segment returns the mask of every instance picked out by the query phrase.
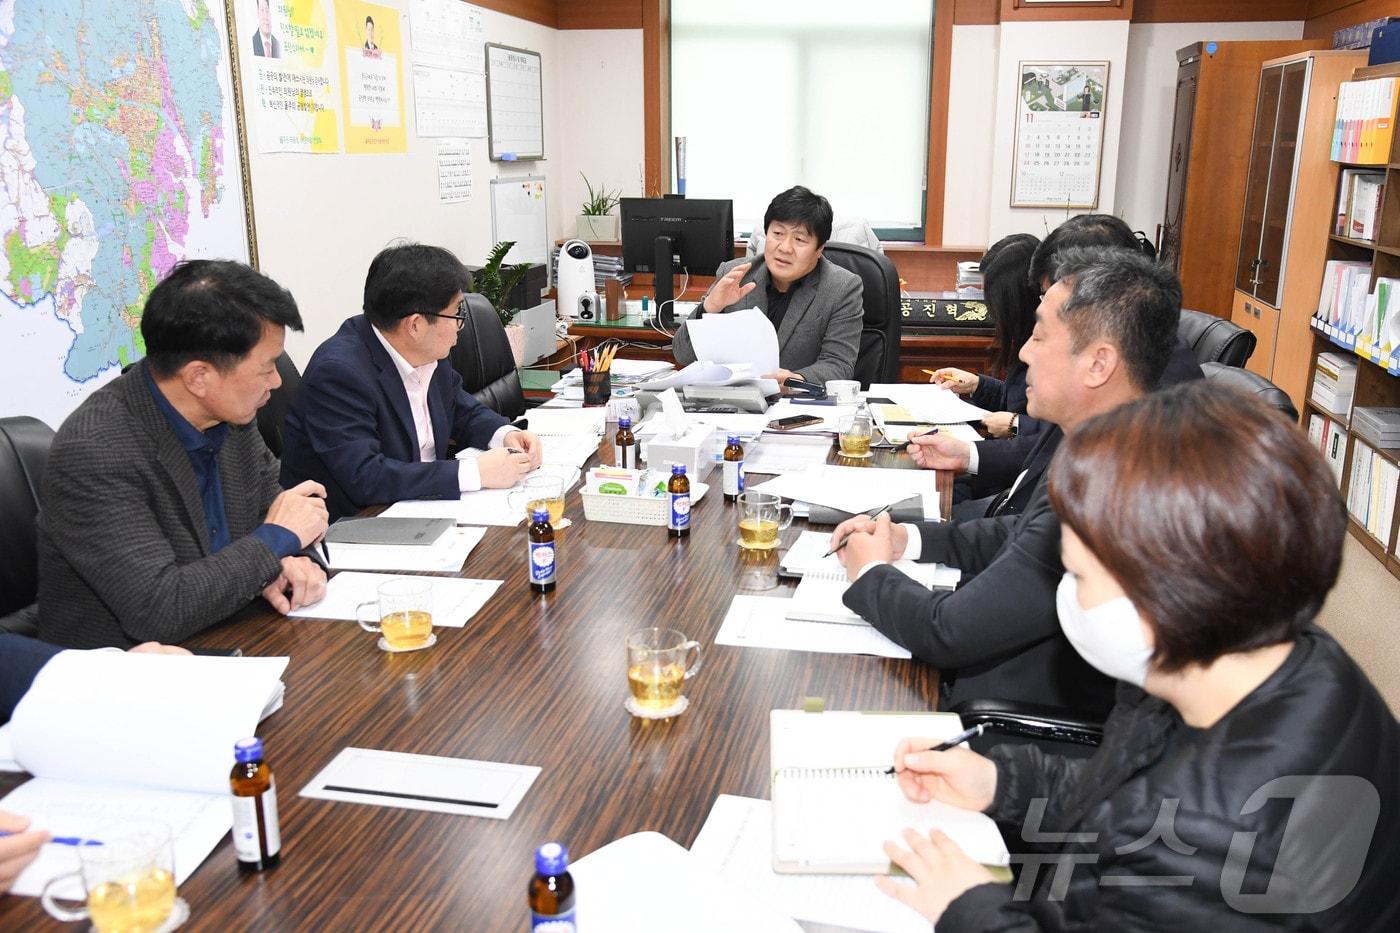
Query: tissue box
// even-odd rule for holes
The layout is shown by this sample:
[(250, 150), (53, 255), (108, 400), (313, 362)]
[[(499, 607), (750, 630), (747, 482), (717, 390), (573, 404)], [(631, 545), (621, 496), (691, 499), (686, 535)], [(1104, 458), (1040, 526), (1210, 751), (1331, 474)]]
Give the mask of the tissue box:
[(702, 481), (714, 465), (711, 455), (711, 442), (712, 428), (690, 428), (683, 436), (657, 435), (642, 446), (642, 455), (650, 469), (669, 472), (669, 464), (676, 463), (685, 464), (687, 476), (693, 481)]

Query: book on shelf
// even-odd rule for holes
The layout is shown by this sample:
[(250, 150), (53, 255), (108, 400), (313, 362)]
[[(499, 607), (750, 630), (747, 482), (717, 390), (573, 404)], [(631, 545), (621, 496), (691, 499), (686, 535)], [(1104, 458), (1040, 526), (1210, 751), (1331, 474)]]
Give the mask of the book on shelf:
[(1326, 329), (1329, 324), (1333, 330), (1350, 337), (1352, 342), (1365, 327), (1370, 299), (1371, 265), (1366, 262), (1331, 260), (1325, 264), (1318, 306), (1313, 318)]
[(971, 858), (989, 866), (1008, 866), (1010, 857), (995, 823), (984, 814), (933, 801), (915, 804), (904, 797), (895, 775), (885, 773), (899, 740), (914, 735), (935, 741), (950, 738), (962, 729), (960, 718), (951, 713), (772, 710), (770, 719), (773, 820), (773, 870), (782, 873), (885, 874), (896, 871), (881, 847), (885, 840), (899, 840), (903, 828), (912, 827), (923, 834), (936, 827), (948, 834)]
[(1313, 402), (1333, 414), (1345, 416), (1350, 408), (1356, 380), (1357, 363), (1336, 353), (1324, 352), (1317, 356), (1310, 396)]
[(1385, 173), (1357, 169), (1342, 169), (1338, 187), (1336, 223), (1333, 232), (1339, 236), (1372, 241), (1377, 239), (1381, 205), (1385, 187)]
[(1347, 507), (1353, 518), (1373, 536), (1388, 546), (1392, 530), (1397, 496), (1397, 487), (1400, 483), (1400, 467), (1376, 451), (1368, 444), (1358, 438), (1353, 445), (1347, 497)]
[(1400, 448), (1400, 407), (1358, 406), (1352, 412), (1351, 425), (1353, 432), (1379, 447), (1386, 448)]
[(1331, 160), (1359, 164), (1383, 164), (1388, 162), (1393, 136), (1397, 97), (1400, 85), (1395, 76), (1367, 80), (1343, 82), (1339, 88), (1331, 151)]
[(1308, 430), (1308, 437), (1311, 444), (1322, 453), (1339, 487), (1341, 483), (1342, 464), (1345, 452), (1346, 431), (1344, 426), (1325, 414), (1312, 413), (1309, 417)]

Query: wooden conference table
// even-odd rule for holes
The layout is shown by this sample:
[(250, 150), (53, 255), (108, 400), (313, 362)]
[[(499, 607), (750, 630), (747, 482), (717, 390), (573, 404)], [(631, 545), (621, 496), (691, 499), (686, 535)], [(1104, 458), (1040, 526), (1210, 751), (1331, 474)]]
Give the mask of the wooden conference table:
[[(801, 707), (806, 697), (823, 697), (829, 709), (931, 710), (937, 703), (937, 671), (914, 661), (720, 646), (713, 643), (739, 580), (735, 508), (725, 503), (716, 484), (695, 509), (689, 539), (670, 539), (665, 528), (587, 521), (576, 489), (565, 504), (573, 526), (559, 532), (559, 587), (547, 596), (533, 596), (526, 585), (524, 528), (488, 528), (461, 575), (505, 581), (500, 590), (463, 629), (439, 628), (437, 646), (417, 653), (387, 654), (354, 623), (287, 619), (254, 607), (187, 642), (190, 647), (241, 647), (247, 656), (288, 656), (285, 706), (259, 727), (277, 782), (283, 846), (281, 865), (259, 875), (241, 875), (227, 837), (179, 890), (192, 909), (190, 929), (523, 929), (528, 920), (525, 893), (537, 845), (557, 839), (576, 859), (623, 835), (654, 829), (689, 847), (718, 795), (769, 796), (769, 710)], [(300, 789), (345, 746), (538, 765), (543, 770), (509, 821), (298, 798)], [(643, 721), (627, 714), (623, 640), (629, 632), (652, 625), (680, 629), (703, 644), (704, 667), (687, 686), (690, 709), (671, 721)], [(0, 929), (57, 928), (34, 898), (0, 897)], [(874, 466), (911, 466), (906, 455), (880, 452)], [(952, 479), (940, 472), (943, 515), (948, 513)], [(782, 535), (787, 544), (800, 532), (801, 521)], [(612, 461), (606, 440), (599, 457)], [(20, 783), (6, 776), (0, 790)], [(704, 909), (677, 901), (678, 910)]]

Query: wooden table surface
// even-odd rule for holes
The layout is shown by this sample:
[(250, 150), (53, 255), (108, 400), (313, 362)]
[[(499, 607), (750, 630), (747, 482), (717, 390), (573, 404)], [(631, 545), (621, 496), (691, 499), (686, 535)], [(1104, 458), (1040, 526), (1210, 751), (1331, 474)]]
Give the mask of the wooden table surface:
[[(768, 797), (769, 712), (821, 696), (832, 709), (930, 710), (937, 706), (937, 672), (915, 661), (717, 646), (713, 640), (737, 588), (736, 510), (721, 499), (716, 468), (711, 492), (695, 507), (689, 539), (670, 539), (665, 528), (586, 521), (577, 489), (568, 496), (566, 511), (574, 526), (559, 532), (559, 588), (545, 596), (531, 595), (526, 582), (524, 529), (489, 528), (461, 575), (505, 581), (495, 596), (463, 629), (439, 628), (436, 647), (416, 653), (388, 654), (352, 622), (285, 619), (254, 607), (189, 641), (190, 646), (241, 647), (247, 656), (288, 656), (285, 706), (258, 728), (278, 784), (283, 846), (280, 866), (258, 875), (241, 875), (227, 837), (179, 890), (192, 909), (191, 929), (523, 929), (528, 922), (525, 893), (537, 845), (557, 839), (577, 858), (629, 833), (654, 829), (689, 847), (719, 793)], [(543, 770), (511, 818), (503, 821), (298, 798), (300, 789), (345, 746), (538, 765)], [(630, 631), (654, 625), (680, 629), (703, 644), (704, 669), (686, 686), (691, 708), (675, 719), (660, 722), (635, 719), (622, 708), (626, 689), (623, 639)], [(35, 898), (0, 897), (0, 930), (53, 926)], [(909, 465), (905, 454), (880, 453), (877, 466)], [(940, 473), (945, 516), (952, 482)], [(800, 521), (782, 535), (787, 544), (802, 530)]]

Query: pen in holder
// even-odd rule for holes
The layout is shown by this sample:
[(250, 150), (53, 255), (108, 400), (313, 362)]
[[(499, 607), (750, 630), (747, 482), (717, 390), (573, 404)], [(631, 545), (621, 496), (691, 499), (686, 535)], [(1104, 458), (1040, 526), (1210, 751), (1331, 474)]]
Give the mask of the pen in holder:
[(611, 374), (609, 369), (583, 372), (584, 406), (598, 406), (607, 404), (611, 396)]

